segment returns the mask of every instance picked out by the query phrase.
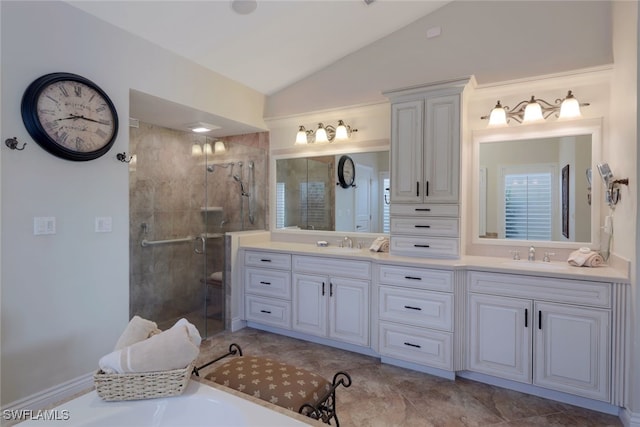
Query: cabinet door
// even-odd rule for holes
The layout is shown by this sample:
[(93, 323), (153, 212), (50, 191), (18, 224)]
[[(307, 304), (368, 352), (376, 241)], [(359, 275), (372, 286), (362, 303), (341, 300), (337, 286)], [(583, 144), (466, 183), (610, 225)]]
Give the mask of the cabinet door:
[(470, 294), (469, 345), (469, 369), (474, 371), (525, 383), (530, 383), (532, 376), (532, 365), (531, 361), (532, 349), (532, 318), (532, 302), (528, 300), (477, 294)]
[(327, 297), (329, 290), (329, 283), (327, 277), (293, 273), (293, 300), (292, 329), (309, 334), (320, 336), (327, 336)]
[(391, 199), (393, 203), (403, 202), (419, 203), (423, 200), (424, 188), (422, 167), (423, 155), (423, 142), (424, 102), (420, 100), (392, 104), (391, 111), (392, 116), (391, 125)]
[(329, 337), (358, 345), (369, 346), (369, 281), (331, 277), (329, 287)]
[(424, 177), (425, 183), (424, 198), (425, 202), (457, 202), (459, 198), (460, 129), (460, 95), (450, 95), (430, 98), (426, 100), (425, 140), (424, 147)]
[(609, 401), (610, 377), (610, 312), (606, 310), (559, 304), (535, 302), (535, 328), (534, 383), (540, 386), (599, 400)]

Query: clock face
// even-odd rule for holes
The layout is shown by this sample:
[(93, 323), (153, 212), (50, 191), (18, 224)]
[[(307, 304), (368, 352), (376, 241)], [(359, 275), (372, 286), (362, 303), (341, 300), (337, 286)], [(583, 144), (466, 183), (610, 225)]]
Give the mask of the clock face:
[(338, 175), (339, 183), (342, 188), (347, 188), (352, 187), (355, 179), (355, 167), (352, 159), (348, 156), (342, 156), (339, 161), (338, 166)]
[(96, 85), (83, 77), (67, 73), (54, 73), (43, 76), (32, 83), (25, 92), (22, 102), (22, 116), (27, 129), (36, 142), (52, 154), (70, 160), (82, 161), (95, 159), (106, 153), (115, 141), (118, 128), (118, 118), (113, 104), (107, 95)]

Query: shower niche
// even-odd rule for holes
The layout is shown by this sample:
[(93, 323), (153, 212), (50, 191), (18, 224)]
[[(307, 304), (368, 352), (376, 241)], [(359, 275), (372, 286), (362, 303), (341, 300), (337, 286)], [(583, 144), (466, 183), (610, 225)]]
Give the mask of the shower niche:
[(268, 133), (260, 133), (222, 137), (227, 150), (223, 153), (193, 155), (192, 145), (210, 143), (211, 137), (166, 128), (141, 122), (139, 127), (130, 129), (130, 152), (135, 155), (135, 162), (129, 163), (130, 187), (130, 316), (137, 315), (155, 321), (162, 330), (170, 327), (180, 318), (185, 317), (196, 326), (203, 338), (230, 327), (230, 319), (227, 315), (231, 288), (225, 275), (225, 232), (265, 229), (267, 191)]

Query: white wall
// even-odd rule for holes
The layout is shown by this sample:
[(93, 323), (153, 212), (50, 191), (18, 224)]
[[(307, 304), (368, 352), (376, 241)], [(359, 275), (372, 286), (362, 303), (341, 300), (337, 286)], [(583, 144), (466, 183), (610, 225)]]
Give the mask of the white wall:
[[(114, 159), (116, 152), (128, 151), (129, 90), (134, 89), (264, 129), (262, 95), (102, 22), (62, 2), (21, 2), (1, 1), (2, 140), (14, 136), (28, 144), (24, 151), (11, 151), (2, 144), (1, 170), (2, 230), (1, 241), (2, 255), (1, 348), (2, 405), (6, 404), (90, 373), (96, 369), (99, 357), (111, 350), (129, 318), (129, 283), (128, 218), (129, 200), (128, 167)], [(25, 129), (20, 116), (20, 99), (28, 84), (43, 74), (60, 71), (80, 74), (95, 82), (109, 94), (119, 113), (120, 129), (115, 145), (105, 156), (91, 162), (69, 162), (50, 155), (32, 141)], [(55, 216), (57, 221), (57, 235), (33, 236), (33, 219), (37, 216)], [(114, 230), (110, 233), (94, 233), (95, 216), (111, 216)]]

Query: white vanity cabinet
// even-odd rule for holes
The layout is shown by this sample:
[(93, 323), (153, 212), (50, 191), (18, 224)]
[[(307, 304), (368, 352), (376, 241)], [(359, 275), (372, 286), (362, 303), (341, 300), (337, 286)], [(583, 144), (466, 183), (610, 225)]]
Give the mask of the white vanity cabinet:
[(287, 329), (291, 329), (291, 255), (286, 253), (253, 251), (246, 251), (244, 258), (245, 316), (247, 320), (263, 324)]
[(382, 265), (379, 267), (378, 288), (378, 339), (379, 351), (381, 355), (443, 370), (453, 371), (453, 348), (454, 314), (453, 271)]
[(459, 199), (461, 120), (461, 95), (468, 79), (463, 79), (445, 83), (385, 92), (391, 101), (391, 139), (390, 166), (391, 226), (390, 253), (409, 256), (459, 258)]
[(610, 402), (611, 374), (611, 284), (598, 282), (472, 271), (468, 275), (469, 304), (468, 339), (469, 370), (606, 402)]
[(361, 261), (293, 255), (293, 300), (292, 329), (299, 332), (332, 339), (361, 346), (369, 346), (369, 299), (371, 263), (367, 261)]

